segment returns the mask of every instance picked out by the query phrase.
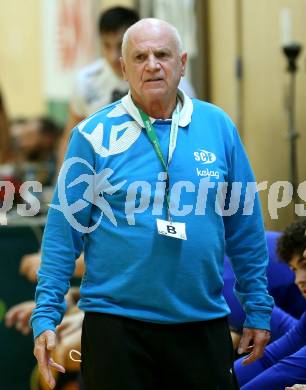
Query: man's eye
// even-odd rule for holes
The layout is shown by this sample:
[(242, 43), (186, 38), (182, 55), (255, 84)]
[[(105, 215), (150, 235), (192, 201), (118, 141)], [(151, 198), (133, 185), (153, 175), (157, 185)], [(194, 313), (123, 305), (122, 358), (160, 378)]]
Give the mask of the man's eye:
[(156, 57), (160, 59), (166, 58), (168, 55), (166, 52), (160, 52), (156, 54)]
[(141, 61), (144, 60), (145, 56), (143, 54), (139, 54), (135, 57), (137, 61)]

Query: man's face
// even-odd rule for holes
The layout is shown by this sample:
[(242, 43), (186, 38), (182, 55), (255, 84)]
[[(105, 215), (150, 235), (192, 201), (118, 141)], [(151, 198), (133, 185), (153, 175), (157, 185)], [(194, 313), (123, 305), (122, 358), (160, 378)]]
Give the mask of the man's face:
[(150, 99), (160, 98), (162, 96), (171, 96), (176, 93), (180, 78), (183, 76), (187, 57), (186, 53), (179, 54), (175, 39), (169, 30), (163, 26), (159, 28), (149, 29), (144, 29), (130, 34), (126, 49), (125, 56), (122, 60), (122, 69), (124, 76), (129, 83), (132, 94), (135, 100)]
[(303, 256), (297, 255), (297, 254), (292, 256), (291, 260), (289, 263), (290, 268), (294, 271), (295, 275), (295, 282), (305, 299), (306, 297), (306, 251), (305, 251)]
[(119, 30), (114, 32), (106, 32), (101, 34), (101, 47), (102, 55), (110, 65), (117, 76), (122, 77), (121, 65), (120, 63), (121, 51), (121, 47), (123, 35), (125, 31), (123, 28)]

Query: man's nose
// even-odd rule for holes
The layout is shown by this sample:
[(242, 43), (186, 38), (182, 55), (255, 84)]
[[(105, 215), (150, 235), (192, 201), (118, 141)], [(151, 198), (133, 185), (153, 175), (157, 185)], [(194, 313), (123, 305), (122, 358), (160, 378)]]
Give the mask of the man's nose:
[(154, 55), (149, 55), (147, 61), (146, 68), (151, 71), (154, 71), (159, 69), (160, 67), (160, 65), (157, 59)]

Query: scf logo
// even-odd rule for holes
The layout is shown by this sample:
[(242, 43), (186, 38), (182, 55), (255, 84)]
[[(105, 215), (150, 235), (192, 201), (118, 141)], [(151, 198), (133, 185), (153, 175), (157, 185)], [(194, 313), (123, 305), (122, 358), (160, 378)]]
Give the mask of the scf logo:
[(204, 164), (210, 164), (216, 161), (216, 156), (214, 153), (204, 150), (200, 150), (196, 152), (194, 152), (194, 157), (197, 162), (200, 162)]

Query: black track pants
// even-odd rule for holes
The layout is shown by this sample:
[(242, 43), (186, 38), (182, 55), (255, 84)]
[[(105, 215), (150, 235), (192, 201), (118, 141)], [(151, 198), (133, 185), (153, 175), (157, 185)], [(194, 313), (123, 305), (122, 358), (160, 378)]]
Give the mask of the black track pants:
[(170, 390), (175, 389), (198, 390), (237, 390), (238, 386), (233, 371), (233, 350), (228, 325), (227, 318), (223, 318), (209, 321), (178, 324), (158, 324), (139, 321), (117, 316), (95, 313), (86, 313), (83, 324), (82, 341), (82, 362), (81, 366), (85, 390)]

